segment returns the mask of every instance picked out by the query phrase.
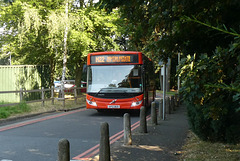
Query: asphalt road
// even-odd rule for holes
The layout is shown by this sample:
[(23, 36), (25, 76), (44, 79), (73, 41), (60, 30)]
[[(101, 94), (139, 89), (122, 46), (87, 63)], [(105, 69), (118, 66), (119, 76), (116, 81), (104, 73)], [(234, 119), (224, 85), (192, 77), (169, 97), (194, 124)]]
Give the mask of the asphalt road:
[[(60, 139), (65, 138), (69, 140), (70, 144), (70, 155), (73, 160), (84, 158), (91, 158), (98, 153), (98, 146), (100, 139), (100, 127), (102, 122), (107, 122), (109, 125), (110, 140), (112, 144), (119, 139), (121, 139), (123, 134), (123, 116), (124, 112), (121, 113), (117, 112), (111, 112), (99, 113), (94, 110), (79, 109), (74, 111), (55, 113), (50, 115), (46, 115), (26, 120), (8, 124), (0, 127), (0, 161), (56, 161), (58, 156), (58, 143)], [(132, 128), (139, 126), (139, 115), (131, 115)]]

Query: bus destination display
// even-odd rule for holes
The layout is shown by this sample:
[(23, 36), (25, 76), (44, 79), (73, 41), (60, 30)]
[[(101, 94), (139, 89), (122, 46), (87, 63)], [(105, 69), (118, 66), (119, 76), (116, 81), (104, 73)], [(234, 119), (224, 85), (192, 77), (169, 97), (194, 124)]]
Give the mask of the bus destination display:
[(117, 63), (138, 63), (138, 55), (134, 54), (125, 55), (127, 54), (123, 55), (95, 55), (91, 56), (91, 64), (106, 64), (110, 63), (108, 64)]

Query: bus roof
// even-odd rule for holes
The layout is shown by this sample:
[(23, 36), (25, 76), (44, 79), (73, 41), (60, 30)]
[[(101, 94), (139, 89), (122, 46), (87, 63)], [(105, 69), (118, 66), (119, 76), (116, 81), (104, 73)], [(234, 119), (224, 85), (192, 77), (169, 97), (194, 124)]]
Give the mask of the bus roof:
[(91, 56), (91, 54), (98, 55), (111, 54), (137, 54), (142, 52), (134, 51), (105, 51), (103, 52), (97, 52), (89, 53)]

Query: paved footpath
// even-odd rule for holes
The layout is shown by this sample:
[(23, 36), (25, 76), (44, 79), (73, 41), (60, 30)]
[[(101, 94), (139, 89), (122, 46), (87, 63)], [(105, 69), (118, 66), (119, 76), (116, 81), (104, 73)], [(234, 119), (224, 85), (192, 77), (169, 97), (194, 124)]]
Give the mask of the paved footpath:
[(176, 111), (173, 111), (173, 114), (167, 114), (165, 120), (158, 121), (158, 125), (151, 125), (150, 119), (147, 124), (148, 133), (144, 134), (139, 133), (137, 128), (132, 134), (133, 145), (125, 146), (124, 147), (123, 142), (119, 142), (117, 147), (116, 145), (111, 148), (111, 156), (113, 161), (175, 161), (179, 160), (181, 148), (185, 142), (186, 136), (187, 138), (187, 133), (189, 128), (187, 118), (186, 110), (185, 106), (181, 105)]

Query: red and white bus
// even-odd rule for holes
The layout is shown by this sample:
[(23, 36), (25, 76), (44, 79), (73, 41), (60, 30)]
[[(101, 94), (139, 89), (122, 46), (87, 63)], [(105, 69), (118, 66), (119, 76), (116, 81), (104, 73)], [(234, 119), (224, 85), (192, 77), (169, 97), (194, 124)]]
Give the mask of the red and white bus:
[(154, 101), (155, 93), (155, 84), (154, 67), (153, 62), (140, 52), (128, 51), (110, 51), (108, 52), (97, 52), (88, 54), (87, 59), (87, 85), (86, 104), (87, 109), (95, 109), (99, 111), (106, 109), (139, 109), (143, 106), (150, 106), (151, 102)]

